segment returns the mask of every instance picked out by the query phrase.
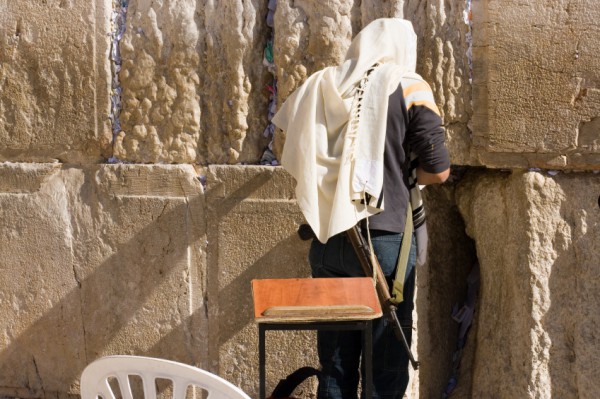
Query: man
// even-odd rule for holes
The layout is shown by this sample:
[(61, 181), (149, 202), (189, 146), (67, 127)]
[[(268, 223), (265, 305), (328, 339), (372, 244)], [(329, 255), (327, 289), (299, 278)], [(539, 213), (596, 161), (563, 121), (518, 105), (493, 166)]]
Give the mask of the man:
[[(297, 180), (296, 193), (299, 206), (315, 234), (309, 254), (313, 277), (347, 277), (364, 275), (356, 255), (344, 232), (359, 222), (363, 225), (389, 283), (394, 276), (407, 215), (411, 203), (409, 175), (411, 153), (415, 156), (416, 175), (419, 186), (444, 182), (449, 174), (449, 158), (445, 145), (441, 119), (429, 85), (416, 73), (416, 36), (409, 21), (393, 18), (374, 20), (354, 38), (341, 66), (326, 68), (314, 74), (288, 98), (272, 121), (287, 133), (281, 164)], [(360, 332), (318, 332), (318, 353), (322, 368), (319, 380), (318, 398), (356, 398), (361, 355)], [(374, 321), (373, 334), (373, 398), (402, 398), (408, 383), (408, 356), (384, 320)], [(409, 259), (404, 278), (404, 300), (398, 308), (398, 317), (409, 342), (411, 336), (417, 247), (413, 236)]]

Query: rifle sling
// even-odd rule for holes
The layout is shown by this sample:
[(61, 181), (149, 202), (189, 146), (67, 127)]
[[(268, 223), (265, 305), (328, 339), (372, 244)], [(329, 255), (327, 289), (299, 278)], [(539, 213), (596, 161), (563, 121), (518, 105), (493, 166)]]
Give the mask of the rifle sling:
[(411, 205), (410, 202), (407, 206), (407, 213), (405, 227), (396, 269), (396, 273), (394, 278), (390, 300), (393, 304), (398, 305), (404, 300), (403, 295), (404, 284), (406, 276), (406, 273), (412, 240), (413, 222)]

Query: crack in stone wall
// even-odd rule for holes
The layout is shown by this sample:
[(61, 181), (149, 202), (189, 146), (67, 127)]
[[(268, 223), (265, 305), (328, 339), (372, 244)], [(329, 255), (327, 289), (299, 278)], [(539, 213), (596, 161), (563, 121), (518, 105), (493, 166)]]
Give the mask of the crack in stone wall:
[(112, 62), (111, 69), (112, 73), (111, 86), (111, 108), (109, 118), (111, 122), (113, 135), (113, 154), (108, 160), (109, 163), (115, 163), (119, 162), (118, 158), (114, 156), (114, 146), (118, 136), (122, 130), (121, 126), (120, 115), (122, 108), (122, 89), (119, 76), (121, 70), (122, 62), (120, 51), (120, 42), (126, 29), (126, 21), (128, 4), (128, 0), (113, 0), (112, 18), (111, 20), (112, 26), (110, 59)]

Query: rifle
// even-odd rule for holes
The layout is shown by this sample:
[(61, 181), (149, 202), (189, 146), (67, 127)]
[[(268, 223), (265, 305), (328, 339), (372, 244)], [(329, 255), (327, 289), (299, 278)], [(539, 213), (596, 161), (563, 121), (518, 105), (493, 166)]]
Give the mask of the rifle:
[(409, 357), (413, 369), (417, 370), (419, 366), (419, 362), (414, 358), (402, 329), (396, 313), (396, 306), (390, 301), (391, 297), (385, 276), (376, 257), (371, 255), (370, 248), (366, 240), (359, 230), (359, 226), (355, 226), (345, 232), (352, 245), (363, 269), (365, 275), (371, 276), (375, 275), (376, 283), (376, 290), (384, 315), (390, 322), (398, 340), (401, 341)]

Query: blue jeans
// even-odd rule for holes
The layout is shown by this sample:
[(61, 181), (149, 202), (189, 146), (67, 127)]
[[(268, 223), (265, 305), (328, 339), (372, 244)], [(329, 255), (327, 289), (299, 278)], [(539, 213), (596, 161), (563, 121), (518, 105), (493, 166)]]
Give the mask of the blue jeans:
[[(319, 378), (318, 399), (336, 399), (357, 398), (361, 349), (361, 333), (357, 331), (319, 331), (317, 335), (318, 354), (322, 369)], [(402, 398), (408, 384), (408, 373), (409, 359), (401, 343), (395, 336), (392, 328), (384, 317), (373, 321), (373, 399), (388, 398)], [(330, 238), (325, 245), (314, 239), (309, 252), (309, 259), (313, 277), (356, 277), (365, 275), (350, 242), (343, 233)], [(395, 274), (402, 234), (373, 230), (371, 234), (372, 243), (383, 272), (388, 277), (388, 285), (391, 286), (391, 281)], [(398, 307), (397, 314), (407, 339), (410, 345), (412, 331), (412, 313), (414, 306), (415, 271), (416, 255), (416, 243), (413, 235), (411, 248), (405, 280), (404, 300)]]

